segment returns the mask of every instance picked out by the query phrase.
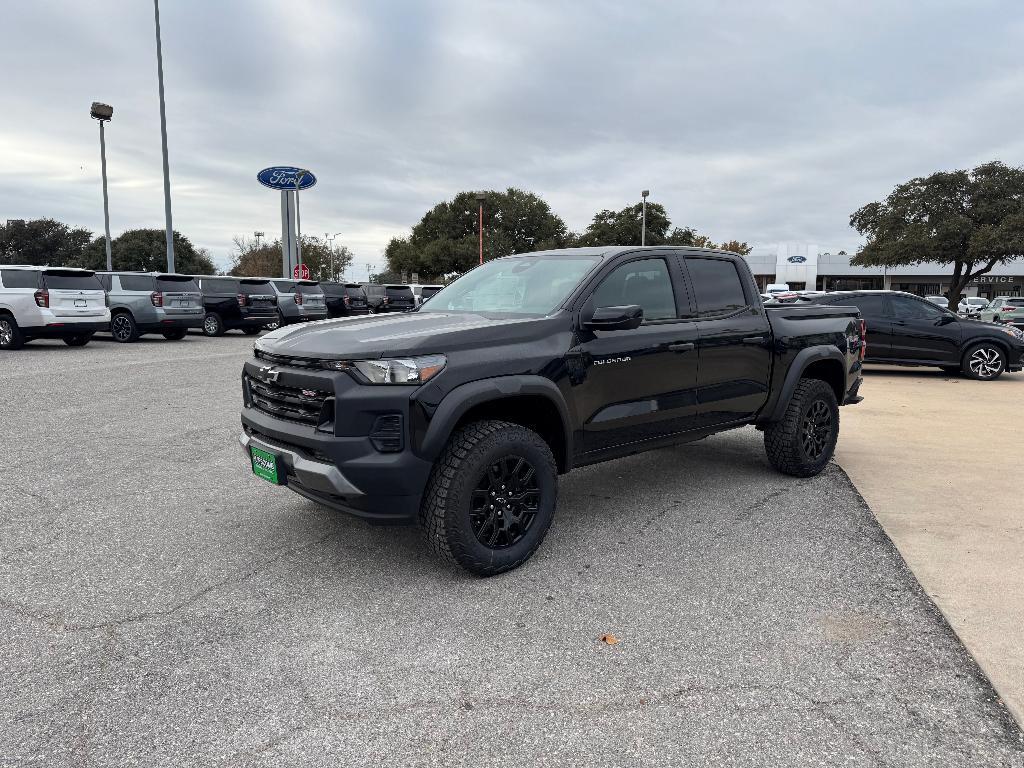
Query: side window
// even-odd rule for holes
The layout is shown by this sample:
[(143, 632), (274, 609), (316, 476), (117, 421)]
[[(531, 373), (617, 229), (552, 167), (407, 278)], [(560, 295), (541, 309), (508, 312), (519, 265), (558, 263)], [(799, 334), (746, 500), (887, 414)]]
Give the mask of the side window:
[(677, 317), (676, 305), (670, 276), (666, 261), (662, 257), (628, 262), (618, 267), (605, 278), (595, 292), (593, 298), (595, 307), (638, 305), (643, 309), (645, 320), (671, 319)]
[(0, 272), (0, 278), (5, 288), (30, 288), (35, 289), (39, 287), (39, 272), (34, 270), (4, 270)]
[(112, 276), (109, 274), (105, 274), (97, 273), (96, 277), (100, 282), (104, 290), (108, 292), (111, 290), (112, 282)]
[(856, 306), (865, 319), (880, 318), (887, 316), (884, 297), (880, 295), (860, 295), (847, 299), (841, 299), (835, 303), (838, 305), (849, 305)]
[(895, 318), (900, 320), (915, 319), (933, 319), (939, 317), (942, 313), (940, 310), (929, 303), (900, 296), (892, 296), (890, 299), (893, 310), (893, 314)]
[(140, 275), (120, 275), (119, 278), (121, 289), (127, 291), (137, 291), (152, 292), (154, 289), (154, 278), (150, 276)]
[(731, 260), (689, 257), (685, 261), (692, 282), (697, 304), (698, 315), (702, 317), (735, 312), (747, 306), (747, 302), (740, 277), (734, 264)]

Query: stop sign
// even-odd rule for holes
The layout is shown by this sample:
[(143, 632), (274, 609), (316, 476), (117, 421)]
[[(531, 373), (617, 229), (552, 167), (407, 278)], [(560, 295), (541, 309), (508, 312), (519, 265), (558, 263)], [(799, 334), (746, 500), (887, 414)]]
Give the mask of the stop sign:
[(296, 265), (293, 270), (293, 278), (295, 279), (310, 280), (310, 272), (307, 264), (302, 264), (300, 265)]

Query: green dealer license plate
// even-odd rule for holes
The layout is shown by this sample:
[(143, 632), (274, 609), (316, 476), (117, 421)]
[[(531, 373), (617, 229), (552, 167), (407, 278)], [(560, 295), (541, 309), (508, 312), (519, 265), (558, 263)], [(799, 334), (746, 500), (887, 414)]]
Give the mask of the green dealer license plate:
[(250, 446), (252, 468), (255, 475), (275, 485), (281, 485), (285, 484), (285, 480), (279, 460), (277, 456), (269, 452)]

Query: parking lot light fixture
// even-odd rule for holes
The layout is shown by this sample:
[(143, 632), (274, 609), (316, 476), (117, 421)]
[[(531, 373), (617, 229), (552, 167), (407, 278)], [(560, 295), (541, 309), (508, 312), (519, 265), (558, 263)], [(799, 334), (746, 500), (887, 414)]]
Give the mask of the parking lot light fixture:
[(475, 197), (478, 202), (478, 225), (479, 247), (479, 264), (483, 265), (483, 204), (486, 199), (486, 193), (482, 192), (478, 192)]
[(158, 0), (154, 0), (159, 102), (161, 133), (164, 197), (165, 209), (167, 270), (170, 274), (175, 272), (175, 262), (170, 190), (167, 134), (162, 55), (162, 49)]
[(649, 194), (649, 190), (642, 190), (642, 221), (641, 242), (641, 246), (645, 246), (646, 234), (646, 218), (647, 198)]
[(299, 169), (296, 175), (295, 185), (296, 221), (296, 236), (297, 264), (301, 274), (302, 258), (301, 233), (301, 219), (299, 201), (300, 188), (302, 180), (310, 171), (303, 169)]
[(105, 142), (104, 123), (111, 120), (113, 110), (112, 106), (98, 102), (92, 102), (90, 113), (91, 117), (99, 122), (100, 147), (101, 151), (101, 173), (105, 231), (106, 267), (108, 271), (112, 271), (112, 256), (109, 217), (107, 174), (105, 150)]

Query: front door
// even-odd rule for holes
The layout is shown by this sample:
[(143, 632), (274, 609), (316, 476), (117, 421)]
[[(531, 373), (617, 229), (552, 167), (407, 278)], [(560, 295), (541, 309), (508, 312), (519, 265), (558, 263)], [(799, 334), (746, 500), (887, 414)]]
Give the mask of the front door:
[(959, 364), (960, 356), (961, 324), (958, 318), (925, 300), (910, 296), (893, 295), (889, 297), (892, 314), (892, 357), (901, 360), (943, 363), (953, 365)]
[(698, 395), (698, 410), (701, 425), (708, 426), (751, 418), (765, 403), (768, 396), (768, 385), (772, 362), (772, 343), (771, 330), (763, 306), (757, 298), (753, 284), (742, 276), (732, 258), (709, 256), (683, 258), (696, 306), (699, 354)]
[(590, 454), (691, 429), (696, 418), (697, 332), (695, 322), (681, 318), (680, 306), (689, 309), (678, 267), (671, 258), (646, 254), (615, 267), (600, 283), (586, 303), (582, 314), (604, 306), (640, 305), (644, 312), (644, 322), (636, 329), (610, 331), (580, 331), (580, 343), (572, 352), (581, 370), (573, 391), (577, 411), (583, 421), (584, 452)]

